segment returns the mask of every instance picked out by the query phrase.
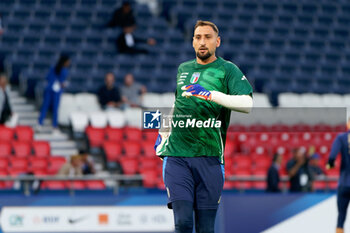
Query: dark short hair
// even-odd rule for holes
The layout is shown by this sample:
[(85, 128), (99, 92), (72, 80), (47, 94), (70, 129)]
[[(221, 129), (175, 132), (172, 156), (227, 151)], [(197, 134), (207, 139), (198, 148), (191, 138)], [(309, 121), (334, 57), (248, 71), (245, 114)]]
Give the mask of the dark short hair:
[(208, 21), (198, 20), (195, 25), (194, 27), (194, 31), (195, 31), (197, 27), (202, 26), (208, 26), (212, 27), (213, 30), (218, 34), (219, 34), (219, 30), (217, 26), (212, 22)]

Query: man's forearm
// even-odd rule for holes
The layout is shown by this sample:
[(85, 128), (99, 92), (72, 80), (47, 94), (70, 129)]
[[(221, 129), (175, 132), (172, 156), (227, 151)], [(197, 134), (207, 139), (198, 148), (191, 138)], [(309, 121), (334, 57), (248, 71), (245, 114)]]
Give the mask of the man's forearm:
[(228, 95), (221, 92), (215, 91), (211, 91), (211, 101), (212, 101), (229, 109), (245, 113), (249, 113), (250, 112), (252, 107), (253, 107), (253, 100), (251, 96), (247, 95)]

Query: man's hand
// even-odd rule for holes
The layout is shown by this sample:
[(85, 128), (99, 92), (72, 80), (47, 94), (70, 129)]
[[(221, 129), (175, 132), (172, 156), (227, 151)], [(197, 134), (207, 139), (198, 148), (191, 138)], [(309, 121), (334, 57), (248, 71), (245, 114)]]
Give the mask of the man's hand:
[(198, 84), (190, 84), (192, 85), (187, 85), (182, 87), (181, 89), (186, 91), (182, 93), (182, 96), (189, 98), (191, 96), (192, 96), (205, 100), (211, 100), (212, 96), (211, 92), (205, 89), (205, 88)]
[(328, 170), (334, 168), (335, 164), (335, 160), (329, 160), (327, 164), (326, 165), (326, 170)]

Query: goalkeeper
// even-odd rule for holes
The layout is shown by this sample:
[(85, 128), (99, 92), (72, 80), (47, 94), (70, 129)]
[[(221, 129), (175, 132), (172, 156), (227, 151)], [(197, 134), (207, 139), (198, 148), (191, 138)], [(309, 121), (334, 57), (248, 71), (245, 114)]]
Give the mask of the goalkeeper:
[[(214, 224), (217, 210), (220, 200), (224, 182), (224, 149), (227, 129), (230, 121), (231, 110), (249, 113), (252, 106), (252, 88), (248, 81), (236, 65), (215, 55), (216, 48), (220, 46), (219, 32), (216, 25), (208, 21), (198, 21), (194, 27), (193, 46), (197, 58), (181, 64), (178, 69), (176, 90), (172, 116), (176, 126), (171, 128), (170, 132), (160, 132), (155, 147), (157, 155), (163, 158), (163, 177), (168, 195), (168, 207), (173, 209), (176, 233), (193, 233), (193, 211), (195, 219), (195, 228), (197, 233), (209, 233), (214, 232)], [(192, 126), (184, 124), (181, 126), (181, 121), (187, 122), (193, 122)], [(203, 122), (207, 122), (207, 128)]]
[(338, 216), (337, 223), (336, 233), (343, 233), (344, 224), (349, 203), (350, 199), (350, 117), (347, 124), (348, 131), (346, 133), (342, 133), (338, 135), (333, 143), (328, 162), (325, 168), (329, 169), (334, 167), (335, 160), (340, 151), (341, 154), (340, 178), (338, 182), (337, 199)]

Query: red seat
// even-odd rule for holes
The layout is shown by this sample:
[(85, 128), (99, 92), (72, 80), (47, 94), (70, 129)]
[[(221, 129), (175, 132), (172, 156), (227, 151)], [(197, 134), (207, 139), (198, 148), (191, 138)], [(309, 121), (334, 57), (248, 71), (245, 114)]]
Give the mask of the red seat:
[(8, 159), (6, 158), (0, 158), (0, 171), (7, 171), (9, 167), (8, 163)]
[(158, 178), (157, 181), (157, 188), (161, 190), (165, 190), (166, 189), (165, 186), (163, 179), (164, 178)]
[(90, 147), (98, 147), (102, 146), (103, 143), (105, 139), (105, 136), (104, 129), (98, 128), (94, 128), (90, 126), (86, 128), (86, 132), (88, 139)]
[(16, 176), (24, 174), (27, 174), (28, 172), (27, 168), (11, 168), (8, 172), (10, 176)]
[(11, 164), (11, 169), (8, 171), (10, 172), (14, 169), (22, 170), (27, 171), (28, 169), (28, 160), (26, 158), (14, 157), (10, 157), (9, 160), (10, 166)]
[(105, 129), (106, 136), (108, 141), (119, 142), (123, 140), (123, 129), (119, 128), (106, 128), (106, 131)]
[(158, 161), (156, 161), (161, 159), (155, 156), (153, 157), (140, 157), (139, 160), (139, 166), (140, 170), (148, 169), (152, 169), (152, 168), (154, 169), (157, 165)]
[(154, 142), (152, 141), (144, 141), (141, 143), (142, 151), (143, 155), (146, 157), (154, 157), (156, 154), (154, 148), (155, 140)]
[(47, 169), (48, 165), (48, 162), (46, 158), (42, 158), (33, 157), (29, 158), (30, 168), (30, 169), (33, 173), (34, 172), (38, 170), (42, 171)]
[(31, 142), (33, 140), (33, 136), (34, 134), (33, 129), (29, 126), (17, 126), (15, 129), (15, 133), (18, 141), (29, 142)]
[(251, 171), (249, 167), (249, 169), (242, 168), (238, 168), (240, 169), (234, 169), (233, 171), (235, 175), (240, 176), (249, 176), (251, 175)]
[(14, 149), (14, 153), (16, 157), (27, 157), (31, 155), (31, 144), (29, 142), (19, 141), (14, 141), (12, 144)]
[(143, 186), (147, 188), (152, 188), (156, 187), (157, 183), (158, 174), (156, 173), (158, 172), (153, 169), (146, 169), (148, 170), (143, 170), (141, 174), (143, 177)]
[(41, 186), (44, 189), (58, 190), (65, 189), (66, 187), (66, 185), (64, 181), (44, 181)]
[(233, 154), (235, 151), (236, 147), (234, 141), (226, 140), (224, 155), (227, 156), (233, 156)]
[(141, 155), (141, 146), (139, 142), (133, 141), (125, 141), (121, 144), (123, 145), (123, 149), (125, 156), (130, 157), (137, 157)]
[(234, 158), (235, 167), (238, 169), (250, 169), (252, 165), (251, 159), (249, 157), (245, 156), (237, 156), (235, 157)]
[(131, 175), (136, 174), (138, 171), (138, 162), (137, 158), (123, 158), (120, 162), (124, 174)]
[(45, 176), (49, 175), (47, 171), (47, 168), (46, 168), (42, 170), (34, 170), (33, 173), (34, 175), (40, 177), (41, 176)]
[(265, 156), (261, 156), (263, 157), (258, 157), (254, 160), (255, 164), (255, 168), (262, 168), (266, 170), (271, 164), (272, 163), (270, 158)]
[(33, 144), (34, 155), (37, 157), (49, 157), (50, 155), (50, 144), (46, 141), (34, 141)]
[(148, 131), (144, 131), (143, 136), (144, 140), (146, 141), (150, 141), (154, 143), (156, 140), (158, 136), (158, 129), (157, 131), (153, 131), (147, 130)]
[(126, 137), (127, 140), (132, 141), (141, 141), (142, 139), (142, 131), (140, 129), (132, 127), (125, 127), (124, 129), (124, 133)]
[(235, 188), (235, 182), (233, 181), (225, 181), (223, 189), (225, 190), (229, 190)]
[(6, 157), (11, 155), (12, 148), (10, 143), (4, 142), (0, 142), (0, 157)]
[(326, 187), (326, 183), (323, 181), (314, 181), (312, 185), (314, 190), (324, 190)]
[(74, 180), (72, 181), (66, 181), (65, 184), (66, 182), (66, 187), (74, 190), (81, 190), (86, 188), (85, 182), (84, 181)]
[(102, 181), (98, 180), (94, 180), (92, 181), (86, 181), (85, 186), (86, 184), (86, 188), (94, 190), (105, 189), (106, 187), (105, 183)]
[(2, 126), (0, 126), (0, 142), (8, 142), (13, 140), (14, 138), (14, 131), (13, 129)]
[(66, 163), (66, 159), (63, 157), (57, 156), (53, 156), (55, 157), (50, 157), (48, 158), (49, 160), (48, 170), (47, 170), (49, 174), (53, 175), (57, 173), (62, 166), (62, 165)]
[(120, 143), (108, 141), (103, 143), (103, 149), (106, 155), (107, 161), (114, 162), (118, 162), (121, 156), (122, 152), (122, 148), (120, 144)]

